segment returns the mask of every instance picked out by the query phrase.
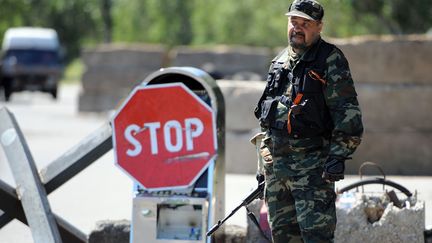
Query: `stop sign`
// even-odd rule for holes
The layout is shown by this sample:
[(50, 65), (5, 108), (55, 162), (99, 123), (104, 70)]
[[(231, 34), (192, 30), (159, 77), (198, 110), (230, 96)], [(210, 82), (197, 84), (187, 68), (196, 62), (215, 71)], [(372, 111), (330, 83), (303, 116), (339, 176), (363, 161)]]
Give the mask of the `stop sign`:
[(112, 121), (113, 131), (113, 142), (116, 164), (145, 188), (151, 190), (160, 190), (181, 187), (187, 187), (194, 183), (205, 170), (216, 155), (216, 130), (212, 109), (182, 83), (165, 84), (136, 87), (115, 115)]

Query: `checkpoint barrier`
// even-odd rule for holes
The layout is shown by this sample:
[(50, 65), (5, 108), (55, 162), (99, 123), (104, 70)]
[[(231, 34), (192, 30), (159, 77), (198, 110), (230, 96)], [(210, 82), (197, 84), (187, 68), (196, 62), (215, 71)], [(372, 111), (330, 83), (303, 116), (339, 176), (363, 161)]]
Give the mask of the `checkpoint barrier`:
[(135, 184), (134, 191), (131, 233), (132, 242), (180, 242), (184, 243), (195, 242), (213, 242), (205, 233), (213, 223), (224, 214), (225, 163), (224, 159), (225, 133), (225, 119), (224, 100), (221, 92), (214, 79), (202, 70), (190, 67), (172, 67), (161, 69), (149, 75), (140, 85), (135, 88), (116, 113), (111, 122), (113, 129), (113, 143), (117, 165), (133, 178)]
[[(48, 201), (47, 196), (113, 148), (112, 139), (113, 130), (109, 124), (105, 124), (42, 169), (37, 171), (32, 155), (18, 123), (11, 112), (6, 108), (0, 108), (0, 141), (14, 176), (16, 182), (19, 186), (15, 189), (0, 179), (0, 229), (16, 218), (29, 226), (35, 242), (87, 242), (89, 237), (59, 216), (52, 212)], [(224, 101), (221, 93), (215, 81), (202, 71), (194, 68), (173, 68), (169, 69), (162, 69), (146, 79), (148, 84), (167, 83), (181, 82), (209, 104), (214, 113), (216, 123), (217, 143), (217, 157), (207, 166), (205, 171), (192, 186), (192, 191), (201, 192), (193, 195), (188, 193), (185, 197), (174, 200), (170, 197), (164, 196), (155, 196), (155, 191), (142, 198), (144, 203), (150, 196), (154, 202), (158, 200), (163, 203), (155, 203), (161, 215), (167, 215), (172, 214), (174, 208), (192, 208), (196, 226), (201, 222), (201, 230), (204, 234), (207, 225), (213, 224), (215, 218), (222, 218), (224, 211), (224, 185), (225, 163), (224, 159), (225, 133), (225, 120)], [(192, 242), (213, 240), (199, 237), (200, 228), (195, 226), (193, 230), (188, 232)], [(138, 196), (146, 192), (139, 187), (136, 191)], [(147, 232), (146, 228), (135, 227), (135, 231)], [(146, 214), (145, 210), (138, 211), (134, 209), (134, 213)], [(151, 242), (157, 239), (145, 240), (141, 242)], [(192, 119), (189, 124), (197, 126)], [(203, 194), (207, 195), (204, 197), (195, 196)], [(166, 190), (157, 192), (165, 194)], [(161, 231), (159, 235), (168, 234)], [(195, 136), (197, 132), (189, 135)], [(169, 78), (169, 82), (165, 78)]]
[(50, 207), (47, 195), (54, 191), (95, 161), (107, 152), (112, 148), (111, 137), (111, 128), (107, 123), (84, 139), (78, 144), (56, 159), (38, 172), (32, 155), (22, 132), (13, 114), (6, 108), (0, 108), (0, 141), (10, 166), (18, 188), (13, 188), (5, 182), (0, 179), (0, 210), (4, 212), (0, 216), (0, 228), (6, 225), (14, 219), (16, 219), (29, 226), (32, 233), (33, 238), (36, 243), (56, 243), (60, 242), (71, 243), (76, 243), (87, 242), (87, 236), (60, 216), (53, 213)]

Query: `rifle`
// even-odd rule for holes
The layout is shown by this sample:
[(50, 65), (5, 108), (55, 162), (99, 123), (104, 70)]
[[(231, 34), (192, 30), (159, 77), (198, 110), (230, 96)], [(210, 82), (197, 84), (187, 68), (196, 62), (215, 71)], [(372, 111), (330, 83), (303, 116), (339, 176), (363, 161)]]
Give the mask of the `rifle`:
[(270, 241), (263, 231), (259, 225), (258, 221), (254, 215), (247, 207), (251, 202), (258, 198), (262, 198), (264, 192), (265, 182), (266, 181), (263, 181), (259, 183), (257, 188), (246, 197), (237, 207), (232, 210), (230, 214), (223, 219), (218, 221), (206, 234), (207, 236), (211, 236), (222, 224), (232, 216), (244, 205), (247, 211), (247, 214), (252, 221), (259, 229), (263, 237), (269, 241), (270, 243)]

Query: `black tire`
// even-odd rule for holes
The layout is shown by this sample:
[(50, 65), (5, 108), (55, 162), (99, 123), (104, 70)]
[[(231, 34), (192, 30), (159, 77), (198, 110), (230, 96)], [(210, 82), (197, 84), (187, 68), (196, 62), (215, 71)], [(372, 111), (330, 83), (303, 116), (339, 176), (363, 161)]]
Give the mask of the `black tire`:
[(58, 90), (56, 85), (55, 87), (48, 92), (51, 94), (54, 99), (58, 99), (57, 98), (58, 91), (57, 93)]
[(12, 79), (8, 78), (5, 78), (3, 81), (5, 101), (8, 102), (10, 100), (10, 96), (11, 96), (13, 91), (12, 90), (12, 83), (11, 85)]

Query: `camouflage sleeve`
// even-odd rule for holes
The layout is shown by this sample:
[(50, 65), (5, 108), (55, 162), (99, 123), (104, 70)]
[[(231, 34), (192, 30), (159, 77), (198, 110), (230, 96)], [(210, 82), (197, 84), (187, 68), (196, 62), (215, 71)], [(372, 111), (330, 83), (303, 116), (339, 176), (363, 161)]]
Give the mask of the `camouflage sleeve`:
[(339, 49), (335, 48), (335, 49), (326, 60), (328, 65), (326, 72), (326, 76), (327, 84), (324, 90), (324, 94), (334, 126), (331, 139), (330, 148), (330, 155), (335, 155), (347, 157), (353, 153), (360, 143), (363, 131), (363, 127), (360, 108), (358, 102), (353, 80), (349, 68), (348, 62), (343, 54)]

